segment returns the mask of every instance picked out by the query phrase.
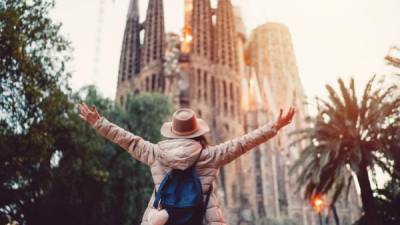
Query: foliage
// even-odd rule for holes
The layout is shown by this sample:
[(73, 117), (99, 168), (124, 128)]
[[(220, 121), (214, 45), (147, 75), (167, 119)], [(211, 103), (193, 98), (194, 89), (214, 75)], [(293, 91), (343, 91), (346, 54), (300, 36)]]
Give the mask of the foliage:
[(17, 132), (22, 133), (27, 131), (31, 125), (39, 123), (44, 118), (46, 113), (44, 109), (48, 100), (60, 95), (59, 89), (68, 89), (65, 85), (65, 80), (69, 76), (65, 69), (65, 63), (69, 59), (68, 54), (69, 44), (59, 33), (60, 25), (53, 23), (49, 16), (49, 9), (53, 7), (53, 2), (46, 0), (34, 0), (30, 1), (16, 0), (4, 0), (0, 2), (0, 76), (0, 129), (2, 134), (7, 134)]
[[(398, 54), (400, 53), (400, 47), (395, 46), (391, 48), (388, 55), (385, 58), (386, 63), (393, 66), (393, 67), (400, 68), (400, 59)], [(397, 55), (394, 54), (398, 53), (397, 54)]]
[[(381, 189), (375, 190), (376, 197), (377, 203), (377, 213), (382, 220), (384, 225), (398, 225), (400, 221), (400, 214), (398, 213), (400, 206), (400, 180), (396, 179), (392, 179)], [(359, 225), (363, 225), (367, 224), (367, 219), (365, 216), (361, 216), (361, 218), (354, 224)]]
[[(69, 118), (52, 125), (52, 129), (64, 128), (60, 135), (49, 133), (55, 140), (56, 149), (48, 159), (49, 165), (44, 176), (47, 182), (46, 188), (41, 188), (41, 194), (31, 202), (20, 207), (14, 207), (13, 215), (9, 211), (5, 212), (21, 223), (36, 224), (80, 224), (84, 225), (93, 224), (139, 224), (144, 210), (152, 192), (152, 181), (148, 168), (132, 158), (129, 154), (122, 150), (118, 146), (103, 139), (89, 126), (80, 120), (74, 107), (84, 95), (83, 101), (89, 104), (96, 104), (100, 113), (112, 121), (122, 125), (126, 129), (134, 128), (136, 134), (145, 137), (149, 140), (155, 142), (160, 140), (159, 128), (167, 115), (171, 113), (171, 107), (166, 97), (159, 95), (153, 95), (133, 96), (128, 99), (126, 112), (115, 106), (113, 102), (100, 96), (94, 87), (87, 87), (72, 97), (73, 103), (67, 102), (68, 107), (65, 112)], [(8, 205), (12, 205), (24, 198), (24, 190), (17, 190), (21, 193), (15, 193), (13, 198), (9, 199)], [(12, 146), (8, 145), (4, 148), (12, 151), (22, 145), (14, 142)], [(22, 181), (26, 179), (38, 180), (37, 177), (26, 176)], [(37, 146), (38, 152), (48, 146), (42, 145)], [(8, 136), (7, 140), (15, 140), (17, 136)], [(22, 155), (18, 157), (28, 160), (30, 156)], [(6, 209), (7, 205), (1, 205), (0, 209)], [(32, 146), (26, 146), (30, 151)], [(26, 165), (26, 171), (30, 171)]]
[(384, 188), (376, 190), (377, 198), (378, 213), (383, 220), (385, 225), (396, 225), (400, 223), (400, 216), (399, 212), (400, 204), (400, 180), (396, 179), (392, 179), (386, 184)]
[[(55, 171), (54, 185), (48, 197), (44, 203), (41, 211), (46, 212), (48, 224), (98, 224), (139, 224), (143, 213), (153, 189), (151, 177), (147, 167), (136, 161), (127, 153), (114, 144), (104, 140), (96, 134), (94, 130), (80, 120), (74, 123), (75, 128), (71, 134), (71, 140), (76, 147), (73, 151), (69, 150), (63, 154), (58, 167)], [(159, 129), (163, 120), (170, 112), (169, 101), (162, 95), (150, 95), (136, 96), (128, 98), (126, 112), (114, 106), (112, 101), (102, 98), (92, 86), (80, 91), (86, 96), (83, 101), (91, 105), (96, 103), (99, 113), (128, 130), (132, 130), (137, 134), (151, 141), (156, 142), (160, 140)], [(76, 103), (80, 102), (79, 97), (75, 96)], [(60, 204), (61, 210), (54, 206)], [(147, 114), (144, 121), (143, 114)], [(46, 222), (42, 220), (40, 224)]]
[(69, 116), (65, 113), (70, 106), (67, 95), (63, 92), (69, 90), (64, 81), (69, 77), (63, 65), (68, 59), (68, 42), (59, 33), (59, 25), (52, 22), (48, 15), (53, 3), (45, 0), (24, 1), (20, 0), (5, 0), (0, 2), (0, 125), (0, 224), (4, 224), (5, 214), (9, 215), (19, 220), (23, 220), (21, 212), (33, 207), (43, 196), (49, 188), (52, 178), (50, 161), (51, 157), (60, 147), (59, 145), (67, 126), (64, 122)]
[(313, 195), (331, 193), (331, 198), (333, 205), (343, 191), (348, 191), (352, 182), (352, 174), (356, 174), (361, 190), (361, 196), (363, 207), (369, 222), (376, 225), (376, 208), (369, 178), (368, 171), (377, 168), (381, 168), (393, 176), (398, 176), (399, 172), (395, 170), (396, 166), (389, 166), (399, 163), (398, 158), (400, 151), (399, 146), (400, 136), (398, 132), (400, 124), (399, 110), (400, 106), (400, 98), (395, 92), (396, 86), (385, 87), (381, 86), (376, 87), (375, 75), (366, 85), (361, 101), (356, 98), (354, 81), (352, 78), (347, 88), (342, 79), (338, 80), (340, 93), (336, 92), (330, 85), (326, 85), (329, 95), (329, 100), (317, 99), (318, 107), (318, 114), (313, 120), (310, 128), (297, 132), (300, 136), (299, 141), (306, 140), (308, 144), (301, 153), (299, 158), (292, 168), (290, 172), (300, 171), (297, 181), (300, 187), (304, 188), (305, 198), (310, 199)]
[(84, 225), (97, 224), (138, 224), (152, 189), (148, 168), (135, 161), (118, 147), (98, 136), (94, 130), (79, 119), (75, 105), (82, 99), (90, 104), (96, 104), (102, 115), (153, 142), (160, 140), (159, 128), (161, 123), (170, 112), (170, 107), (166, 97), (155, 95), (134, 96), (129, 99), (126, 110), (118, 109), (111, 100), (101, 97), (93, 87), (88, 87), (71, 96), (67, 82), (69, 75), (64, 68), (69, 59), (69, 44), (59, 33), (60, 25), (53, 22), (49, 17), (49, 10), (55, 5), (51, 0), (5, 0), (0, 2), (0, 162), (0, 224), (6, 224), (9, 218), (22, 224), (80, 224)]

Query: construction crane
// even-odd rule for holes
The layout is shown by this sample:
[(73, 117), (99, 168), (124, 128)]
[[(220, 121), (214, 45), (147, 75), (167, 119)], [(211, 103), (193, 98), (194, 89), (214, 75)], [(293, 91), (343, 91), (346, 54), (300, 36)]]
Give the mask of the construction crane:
[[(101, 54), (102, 38), (103, 31), (104, 13), (106, 0), (99, 0), (98, 5), (97, 25), (96, 32), (95, 43), (94, 58), (93, 69), (92, 80), (92, 84), (95, 84), (96, 79), (98, 71), (99, 63), (99, 58)], [(115, 0), (112, 0), (113, 3), (115, 3)]]

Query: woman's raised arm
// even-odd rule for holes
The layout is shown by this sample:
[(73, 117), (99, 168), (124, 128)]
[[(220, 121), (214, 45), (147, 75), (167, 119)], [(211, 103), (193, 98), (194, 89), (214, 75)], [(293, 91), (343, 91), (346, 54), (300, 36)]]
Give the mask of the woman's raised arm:
[(84, 103), (79, 105), (80, 116), (83, 120), (87, 122), (96, 129), (98, 133), (107, 139), (119, 145), (129, 153), (136, 159), (148, 165), (150, 165), (155, 161), (158, 150), (157, 145), (144, 140), (141, 137), (137, 136), (110, 122), (105, 118), (100, 116), (100, 115), (97, 111), (96, 106), (93, 106), (91, 111)]
[(289, 110), (283, 117), (282, 112), (284, 111), (280, 110), (280, 114), (276, 122), (272, 126), (266, 125), (259, 128), (244, 135), (225, 142), (221, 144), (215, 146), (209, 151), (210, 163), (214, 164), (217, 168), (218, 167), (222, 166), (234, 160), (253, 148), (267, 141), (276, 135), (279, 130), (283, 127), (289, 124), (292, 120), (295, 113), (295, 108), (291, 106)]

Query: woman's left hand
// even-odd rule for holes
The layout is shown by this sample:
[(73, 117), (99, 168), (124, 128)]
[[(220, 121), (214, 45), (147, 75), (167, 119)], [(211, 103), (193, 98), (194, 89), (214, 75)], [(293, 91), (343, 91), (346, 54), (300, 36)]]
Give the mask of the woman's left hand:
[(283, 117), (282, 113), (283, 115), (283, 111), (281, 108), (279, 116), (277, 120), (274, 125), (278, 130), (287, 125), (291, 123), (292, 120), (296, 110), (295, 109), (293, 106), (291, 106), (288, 111)]

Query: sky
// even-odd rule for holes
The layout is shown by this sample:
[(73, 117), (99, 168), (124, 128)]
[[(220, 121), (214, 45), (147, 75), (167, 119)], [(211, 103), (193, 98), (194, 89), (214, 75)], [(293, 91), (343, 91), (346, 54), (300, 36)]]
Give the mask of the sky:
[[(338, 0), (332, 1), (306, 0), (232, 0), (241, 10), (248, 35), (256, 27), (266, 22), (278, 22), (287, 25), (291, 33), (300, 77), (306, 93), (310, 97), (325, 95), (324, 84), (335, 84), (339, 76), (347, 79), (351, 76), (355, 78), (357, 90), (361, 93), (364, 83), (374, 74), (393, 74), (395, 69), (385, 65), (384, 58), (391, 45), (400, 45), (400, 0)], [(73, 49), (73, 59), (68, 68), (72, 72), (71, 85), (74, 91), (85, 85), (95, 84), (106, 97), (114, 98), (117, 81), (119, 59), (126, 16), (129, 0), (56, 0), (56, 7), (50, 15), (57, 21), (63, 23), (62, 32), (71, 42)], [(184, 0), (164, 0), (166, 32), (180, 33), (183, 25), (183, 6)], [(139, 0), (142, 22), (144, 19), (148, 0)], [(100, 1), (104, 1), (103, 16), (99, 17), (99, 5)], [(216, 7), (216, 0), (211, 3)]]

